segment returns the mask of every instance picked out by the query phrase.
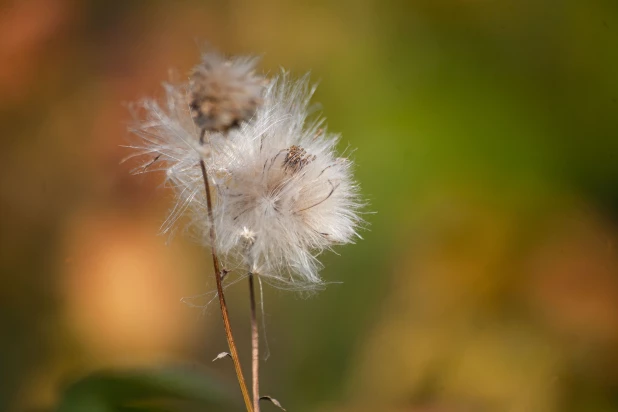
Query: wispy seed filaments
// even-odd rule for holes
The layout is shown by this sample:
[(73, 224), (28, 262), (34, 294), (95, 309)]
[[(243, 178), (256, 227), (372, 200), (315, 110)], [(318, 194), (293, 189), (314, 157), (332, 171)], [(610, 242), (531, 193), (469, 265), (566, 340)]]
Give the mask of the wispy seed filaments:
[[(317, 256), (334, 245), (354, 242), (360, 222), (359, 211), (362, 205), (352, 173), (352, 163), (338, 156), (335, 147), (339, 137), (326, 131), (322, 119), (310, 119), (308, 107), (313, 89), (306, 76), (294, 81), (286, 71), (268, 80), (255, 70), (257, 60), (249, 58), (225, 58), (219, 55), (205, 55), (201, 63), (195, 67), (187, 83), (166, 86), (167, 99), (163, 106), (152, 100), (146, 100), (142, 106), (145, 119), (137, 121), (135, 132), (141, 139), (141, 145), (131, 146), (147, 157), (140, 171), (165, 170), (167, 182), (176, 190), (177, 202), (164, 229), (168, 230), (181, 213), (189, 216), (188, 226), (202, 243), (210, 244), (202, 177), (196, 165), (203, 161), (216, 189), (212, 209), (217, 234), (215, 246), (225, 266), (234, 267), (247, 260), (246, 233), (256, 234), (250, 248), (252, 271), (262, 280), (285, 289), (300, 289), (319, 288), (324, 284), (318, 274), (321, 266)], [(153, 169), (155, 163), (162, 165)]]

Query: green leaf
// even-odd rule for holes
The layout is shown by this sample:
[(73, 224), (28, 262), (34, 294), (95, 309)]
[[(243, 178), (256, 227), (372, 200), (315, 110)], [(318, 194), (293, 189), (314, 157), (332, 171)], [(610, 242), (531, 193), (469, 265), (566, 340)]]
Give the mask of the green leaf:
[(228, 394), (207, 375), (192, 368), (167, 367), (163, 368), (134, 370), (113, 370), (96, 372), (83, 378), (69, 386), (65, 391), (57, 412), (152, 412), (171, 411), (156, 404), (165, 401), (187, 401), (210, 405), (221, 405), (230, 403)]

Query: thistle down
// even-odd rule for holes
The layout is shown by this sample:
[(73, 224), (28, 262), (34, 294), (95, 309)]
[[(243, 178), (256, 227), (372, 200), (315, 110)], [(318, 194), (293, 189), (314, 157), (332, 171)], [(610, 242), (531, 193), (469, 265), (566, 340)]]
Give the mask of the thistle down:
[(187, 82), (179, 84), (164, 84), (165, 98), (163, 102), (145, 98), (137, 107), (133, 131), (139, 138), (134, 155), (146, 160), (136, 173), (158, 170), (166, 172), (166, 182), (176, 192), (176, 201), (162, 230), (167, 233), (175, 227), (179, 217), (188, 216), (188, 229), (204, 244), (209, 245), (211, 241), (203, 176), (199, 165), (202, 160), (206, 166), (213, 194), (212, 212), (216, 236), (215, 247), (225, 267), (239, 267), (278, 287), (299, 290), (320, 288), (324, 283), (318, 273), (321, 267), (317, 255), (335, 245), (352, 242), (358, 235), (360, 199), (358, 186), (352, 175), (352, 162), (335, 151), (340, 136), (326, 132), (323, 119), (308, 119), (309, 103), (314, 90), (307, 75), (295, 80), (285, 71), (270, 79), (255, 73), (256, 58), (227, 58), (211, 53), (203, 56), (201, 63), (194, 68)]

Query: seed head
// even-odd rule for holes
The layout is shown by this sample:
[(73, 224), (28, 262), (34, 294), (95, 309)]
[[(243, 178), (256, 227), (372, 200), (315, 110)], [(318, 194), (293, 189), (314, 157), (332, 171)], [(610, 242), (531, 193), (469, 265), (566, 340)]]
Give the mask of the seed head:
[[(248, 252), (255, 267), (254, 271), (279, 286), (294, 288), (318, 287), (323, 283), (317, 273), (320, 267), (317, 255), (334, 245), (351, 242), (357, 235), (356, 229), (361, 220), (358, 215), (359, 206), (358, 187), (352, 178), (351, 161), (336, 156), (335, 147), (339, 137), (319, 130), (322, 120), (307, 122), (308, 106), (311, 93), (307, 77), (295, 82), (290, 80), (288, 74), (283, 74), (271, 82), (266, 91), (264, 107), (259, 109), (254, 121), (231, 133), (220, 155), (226, 171), (216, 180), (218, 200), (215, 212), (219, 251), (229, 258), (240, 257), (246, 261)], [(244, 239), (248, 230), (255, 235), (249, 250)]]
[(197, 126), (208, 131), (225, 132), (232, 128), (237, 127), (241, 122), (251, 118), (262, 101), (262, 95), (265, 84), (265, 78), (255, 74), (256, 58), (238, 58), (226, 60), (223, 56), (215, 53), (203, 54), (202, 62), (193, 69), (189, 82), (191, 114)]
[[(358, 236), (357, 229), (361, 223), (359, 189), (352, 175), (352, 162), (335, 152), (339, 137), (323, 129), (323, 119), (308, 120), (309, 102), (313, 92), (307, 76), (295, 81), (285, 72), (274, 78), (262, 89), (264, 79), (253, 74), (254, 60), (243, 58), (226, 61), (217, 56), (206, 55), (187, 84), (166, 85), (167, 98), (163, 106), (153, 100), (145, 100), (141, 106), (144, 110), (133, 131), (141, 138), (141, 143), (130, 147), (137, 149), (135, 156), (146, 155), (145, 165), (135, 171), (165, 170), (167, 183), (175, 190), (177, 199), (163, 230), (170, 231), (180, 216), (189, 215), (188, 227), (204, 245), (210, 242), (204, 183), (199, 163), (204, 160), (213, 189), (213, 210), (217, 249), (225, 267), (243, 267), (278, 287), (306, 290), (324, 285), (318, 273), (321, 266), (317, 255), (335, 245), (352, 242)], [(200, 127), (207, 130), (203, 145), (200, 141)]]

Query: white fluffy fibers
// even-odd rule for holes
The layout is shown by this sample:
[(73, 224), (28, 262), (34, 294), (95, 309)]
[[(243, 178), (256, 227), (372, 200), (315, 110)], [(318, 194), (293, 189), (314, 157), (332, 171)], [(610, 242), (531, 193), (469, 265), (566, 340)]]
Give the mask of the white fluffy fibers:
[[(339, 137), (322, 129), (322, 119), (308, 121), (310, 99), (313, 91), (306, 76), (294, 81), (284, 72), (269, 81), (250, 119), (239, 117), (235, 127), (219, 126), (223, 132), (208, 131), (196, 118), (193, 87), (190, 82), (178, 85), (166, 85), (167, 98), (165, 106), (148, 99), (141, 106), (144, 112), (133, 131), (142, 141), (131, 148), (138, 150), (134, 156), (145, 155), (149, 158), (138, 171), (165, 170), (167, 182), (175, 189), (177, 201), (163, 230), (168, 230), (181, 214), (190, 214), (189, 226), (206, 245), (210, 243), (209, 226), (202, 175), (199, 164), (202, 159), (206, 163), (214, 199), (213, 209), (217, 251), (227, 268), (248, 271), (279, 287), (304, 290), (324, 286), (318, 273), (321, 266), (317, 258), (319, 254), (335, 245), (352, 242), (358, 235), (360, 201), (357, 185), (352, 176), (352, 161), (337, 155), (336, 148)], [(254, 90), (255, 80), (260, 76), (247, 76), (249, 90)], [(200, 143), (201, 131), (205, 129), (204, 144)], [(234, 83), (242, 77), (232, 76)]]
[[(308, 85), (308, 76), (293, 82), (286, 73), (271, 81), (266, 91), (264, 105), (258, 112), (254, 121), (231, 133), (216, 155), (225, 172), (217, 175), (217, 203), (215, 210), (218, 250), (230, 257), (241, 257), (251, 270), (282, 286), (300, 289), (320, 285), (318, 254), (333, 245), (351, 242), (357, 234), (356, 229), (360, 221), (358, 214), (359, 207), (358, 188), (352, 177), (351, 161), (337, 156), (335, 149), (339, 137), (320, 130), (321, 121), (307, 122), (308, 105), (312, 92)], [(252, 241), (247, 243), (248, 232)]]

